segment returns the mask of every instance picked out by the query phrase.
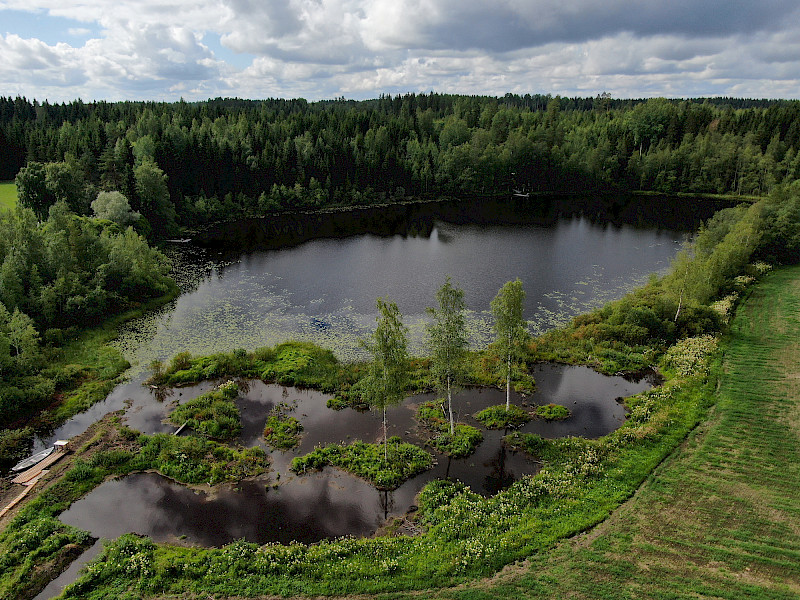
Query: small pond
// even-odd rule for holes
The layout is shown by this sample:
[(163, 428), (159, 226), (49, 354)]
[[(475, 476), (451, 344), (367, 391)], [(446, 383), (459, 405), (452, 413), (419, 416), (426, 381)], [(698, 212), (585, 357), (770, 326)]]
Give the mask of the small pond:
[[(538, 463), (523, 454), (508, 450), (502, 441), (504, 431), (484, 431), (484, 441), (470, 458), (452, 459), (434, 452), (436, 466), (390, 492), (381, 492), (364, 481), (332, 467), (299, 477), (288, 470), (292, 457), (309, 453), (315, 446), (363, 440), (380, 441), (383, 432), (379, 413), (327, 409), (325, 394), (251, 381), (247, 382), (237, 401), (242, 417), (243, 431), (238, 442), (245, 446), (263, 445), (262, 433), (268, 412), (283, 401), (293, 407), (291, 414), (303, 423), (305, 431), (299, 448), (290, 452), (271, 451), (272, 470), (267, 476), (232, 486), (222, 486), (209, 493), (177, 484), (157, 474), (136, 474), (104, 483), (61, 515), (61, 521), (87, 530), (97, 537), (114, 538), (126, 532), (136, 532), (160, 541), (217, 547), (242, 538), (256, 543), (301, 541), (306, 543), (343, 535), (370, 536), (390, 517), (406, 514), (424, 484), (438, 477), (460, 480), (482, 495), (494, 494), (520, 477), (538, 472)], [(573, 414), (562, 422), (532, 421), (520, 430), (552, 438), (566, 436), (600, 437), (616, 429), (624, 421), (625, 409), (619, 399), (650, 388), (650, 381), (603, 376), (587, 368), (545, 364), (534, 370), (538, 390), (528, 399), (514, 394), (513, 403), (530, 407), (551, 402), (567, 406)], [(175, 389), (170, 396), (153, 403), (150, 390), (143, 387), (127, 412), (127, 425), (144, 432), (175, 431), (161, 421), (176, 403), (183, 403), (209, 389), (211, 382), (200, 385)], [(417, 404), (433, 398), (432, 394), (408, 397), (403, 404), (388, 411), (389, 435), (397, 435), (410, 442), (422, 444), (425, 437), (413, 417)], [(471, 415), (491, 405), (505, 403), (504, 390), (475, 388), (462, 391), (454, 401), (461, 421), (480, 427)]]

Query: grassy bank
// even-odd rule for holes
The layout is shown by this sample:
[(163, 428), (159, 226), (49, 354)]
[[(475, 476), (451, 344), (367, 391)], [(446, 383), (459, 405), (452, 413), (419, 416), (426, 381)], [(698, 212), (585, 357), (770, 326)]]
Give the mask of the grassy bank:
[(49, 370), (64, 373), (65, 384), (53, 406), (48, 410), (38, 416), (36, 420), (43, 425), (57, 426), (73, 416), (88, 409), (91, 405), (104, 399), (119, 382), (130, 365), (118, 350), (109, 344), (117, 337), (119, 327), (124, 323), (140, 316), (174, 299), (178, 293), (176, 289), (168, 295), (155, 299), (109, 319), (100, 326), (83, 332), (60, 348), (54, 350), (49, 357)]
[[(72, 440), (73, 451), (55, 465), (40, 484), (38, 494), (25, 500), (4, 518), (6, 526), (0, 535), (0, 598), (31, 598), (94, 541), (87, 532), (65, 525), (58, 519), (58, 515), (78, 499), (108, 478), (135, 472), (154, 470), (181, 483), (193, 485), (210, 485), (263, 475), (269, 468), (268, 456), (261, 448), (239, 449), (194, 436), (178, 437), (166, 434), (140, 435), (120, 424), (120, 413), (109, 415)], [(0, 492), (0, 505), (5, 505), (20, 489), (3, 482)]]
[(13, 210), (17, 205), (17, 191), (15, 183), (12, 181), (2, 181), (0, 184), (0, 211), (9, 210)]
[(428, 596), (446, 599), (531, 598), (621, 599), (658, 598), (794, 599), (800, 596), (800, 369), (800, 267), (780, 269), (755, 288), (738, 311), (723, 342), (722, 374), (713, 416), (694, 431), (684, 444), (650, 475), (635, 496), (595, 530), (561, 543), (554, 551), (533, 556), (525, 564), (509, 568), (499, 577), (455, 590), (443, 590)]

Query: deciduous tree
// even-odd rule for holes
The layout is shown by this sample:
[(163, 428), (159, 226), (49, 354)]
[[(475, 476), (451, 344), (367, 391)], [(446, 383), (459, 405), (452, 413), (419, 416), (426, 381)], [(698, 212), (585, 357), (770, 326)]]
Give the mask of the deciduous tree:
[(464, 309), (465, 311), (464, 292), (459, 288), (453, 287), (448, 276), (446, 281), (437, 292), (436, 296), (439, 307), (426, 309), (433, 319), (428, 326), (428, 342), (432, 362), (431, 372), (438, 392), (447, 397), (451, 436), (455, 433), (452, 397), (454, 390), (458, 388), (463, 381), (468, 343), (465, 326)]
[(526, 323), (523, 317), (523, 303), (525, 295), (521, 280), (517, 279), (503, 285), (491, 303), (491, 310), (494, 317), (494, 326), (496, 337), (493, 347), (498, 357), (501, 375), (506, 378), (506, 409), (510, 409), (510, 398), (511, 378), (512, 374), (522, 358), (524, 346), (529, 337)]
[(378, 298), (377, 305), (379, 312), (377, 327), (370, 340), (363, 343), (372, 356), (369, 373), (360, 383), (362, 398), (371, 406), (381, 410), (383, 414), (384, 446), (385, 459), (387, 456), (388, 440), (387, 433), (386, 408), (401, 403), (405, 395), (409, 377), (409, 358), (407, 350), (407, 329), (402, 323), (401, 315), (395, 303)]

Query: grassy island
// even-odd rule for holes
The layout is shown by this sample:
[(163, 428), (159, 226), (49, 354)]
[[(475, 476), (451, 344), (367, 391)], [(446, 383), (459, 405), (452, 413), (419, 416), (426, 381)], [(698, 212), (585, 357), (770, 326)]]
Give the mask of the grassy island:
[(241, 431), (240, 413), (234, 402), (238, 394), (238, 386), (233, 380), (222, 384), (216, 389), (177, 407), (168, 417), (169, 422), (179, 427), (185, 425), (211, 438), (222, 440), (232, 439), (238, 436)]
[(328, 465), (336, 466), (368, 481), (380, 489), (390, 490), (399, 487), (402, 483), (432, 466), (432, 459), (431, 455), (415, 445), (404, 442), (397, 436), (388, 438), (386, 447), (382, 444), (373, 444), (357, 441), (345, 446), (331, 445), (317, 449), (307, 455), (293, 459), (291, 466), (292, 471), (302, 474), (310, 470), (320, 469)]

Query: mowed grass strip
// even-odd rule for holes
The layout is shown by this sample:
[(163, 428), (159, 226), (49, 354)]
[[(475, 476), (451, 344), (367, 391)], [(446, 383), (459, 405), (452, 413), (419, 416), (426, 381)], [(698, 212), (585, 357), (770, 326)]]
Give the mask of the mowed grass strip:
[(800, 267), (780, 269), (758, 285), (740, 307), (725, 340), (718, 400), (709, 420), (695, 430), (677, 452), (658, 467), (634, 497), (595, 530), (562, 543), (554, 551), (544, 553), (478, 584), (436, 592), (435, 597), (469, 600), (496, 598), (651, 599), (703, 598), (748, 599), (796, 599), (800, 597), (800, 343)]
[(9, 210), (13, 210), (17, 205), (18, 198), (16, 186), (14, 182), (0, 181), (0, 211)]

